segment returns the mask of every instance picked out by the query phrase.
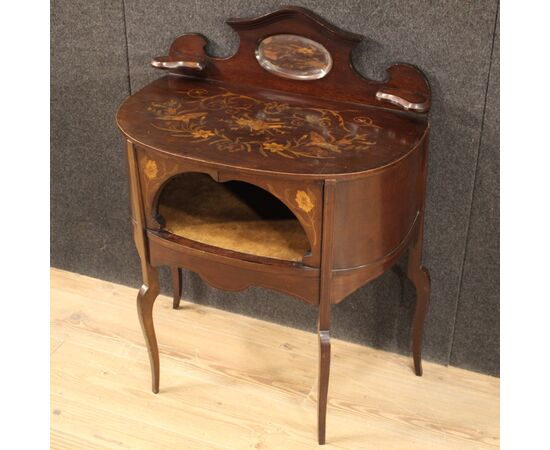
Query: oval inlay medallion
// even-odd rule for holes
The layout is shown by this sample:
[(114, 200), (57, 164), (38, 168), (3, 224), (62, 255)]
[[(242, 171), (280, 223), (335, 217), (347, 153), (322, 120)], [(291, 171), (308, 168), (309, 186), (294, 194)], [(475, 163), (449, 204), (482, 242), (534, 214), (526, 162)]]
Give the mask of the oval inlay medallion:
[(278, 34), (263, 39), (259, 44), (256, 50), (256, 58), (261, 66), (266, 70), (274, 74), (285, 78), (301, 80), (313, 80), (322, 78), (328, 74), (332, 66), (332, 57), (328, 51), (324, 46), (317, 42), (302, 36), (290, 34)]

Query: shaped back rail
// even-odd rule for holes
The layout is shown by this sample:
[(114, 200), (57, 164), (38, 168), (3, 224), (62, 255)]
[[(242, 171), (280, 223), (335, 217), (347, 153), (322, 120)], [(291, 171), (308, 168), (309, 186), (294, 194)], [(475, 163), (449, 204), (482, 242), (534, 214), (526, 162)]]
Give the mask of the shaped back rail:
[[(152, 62), (153, 67), (166, 70), (175, 75), (236, 83), (293, 93), (414, 112), (422, 114), (429, 111), (431, 94), (429, 85), (423, 73), (417, 67), (407, 64), (395, 64), (387, 69), (388, 77), (385, 81), (369, 80), (358, 73), (353, 66), (351, 59), (351, 51), (364, 37), (339, 29), (305, 8), (297, 7), (286, 7), (274, 12), (252, 19), (230, 19), (226, 21), (238, 34), (241, 41), (235, 54), (227, 58), (219, 58), (208, 55), (205, 50), (207, 39), (199, 34), (191, 33), (180, 36), (172, 43), (168, 55), (155, 58)], [(330, 53), (331, 67), (327, 74), (317, 79), (291, 79), (271, 72), (262, 67), (256, 56), (260, 45), (264, 39), (277, 35), (292, 35), (304, 37), (324, 47)]]

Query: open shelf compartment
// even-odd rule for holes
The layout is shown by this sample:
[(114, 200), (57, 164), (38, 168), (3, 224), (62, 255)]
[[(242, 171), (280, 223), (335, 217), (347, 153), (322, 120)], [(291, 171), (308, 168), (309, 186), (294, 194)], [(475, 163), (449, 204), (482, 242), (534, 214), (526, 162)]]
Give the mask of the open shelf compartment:
[(227, 250), (258, 256), (290, 261), (301, 261), (306, 254), (310, 252), (310, 245), (304, 230), (296, 217), (287, 206), (270, 193), (254, 185), (239, 181), (217, 182), (208, 175), (197, 173), (187, 173), (176, 176), (168, 182), (160, 194), (158, 211), (165, 221), (164, 230), (175, 235), (194, 241)]

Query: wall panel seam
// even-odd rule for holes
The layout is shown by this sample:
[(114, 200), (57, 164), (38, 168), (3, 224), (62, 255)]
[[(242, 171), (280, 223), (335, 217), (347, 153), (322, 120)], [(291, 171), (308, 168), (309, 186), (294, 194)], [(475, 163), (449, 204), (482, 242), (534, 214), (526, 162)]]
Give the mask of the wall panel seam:
[(125, 41), (126, 63), (127, 75), (128, 91), (128, 95), (132, 95), (131, 82), (130, 68), (129, 57), (128, 34), (126, 13), (126, 9), (125, 0), (121, 0), (122, 4), (123, 21), (123, 25)]
[(499, 12), (499, 1), (497, 0), (497, 5), (493, 29), (491, 48), (489, 58), (489, 62), (484, 100), (478, 144), (473, 182), (470, 200), (470, 206), (467, 225), (465, 242), (461, 266), (457, 298), (454, 316), (450, 346), (448, 361), (451, 363), (454, 349), (457, 319), (457, 316), (459, 312), (461, 296), (464, 282), (464, 273), (467, 256), (467, 252), (471, 237), (470, 232), (473, 213), (473, 205), (478, 177), (479, 171), (479, 164), (482, 144), (487, 104), (487, 99), (491, 77), (492, 66)]

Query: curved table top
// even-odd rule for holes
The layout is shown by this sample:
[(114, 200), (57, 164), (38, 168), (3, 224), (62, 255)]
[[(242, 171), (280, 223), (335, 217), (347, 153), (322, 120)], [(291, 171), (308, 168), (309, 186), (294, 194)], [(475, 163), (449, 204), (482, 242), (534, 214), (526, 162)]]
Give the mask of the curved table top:
[(297, 175), (345, 175), (375, 170), (398, 161), (420, 144), (428, 130), (427, 116), (359, 104), (328, 100), (280, 91), (249, 87), (217, 81), (165, 75), (131, 96), (121, 106), (117, 114), (117, 122), (121, 131), (136, 144), (195, 161), (218, 165), (222, 168), (230, 168)]

